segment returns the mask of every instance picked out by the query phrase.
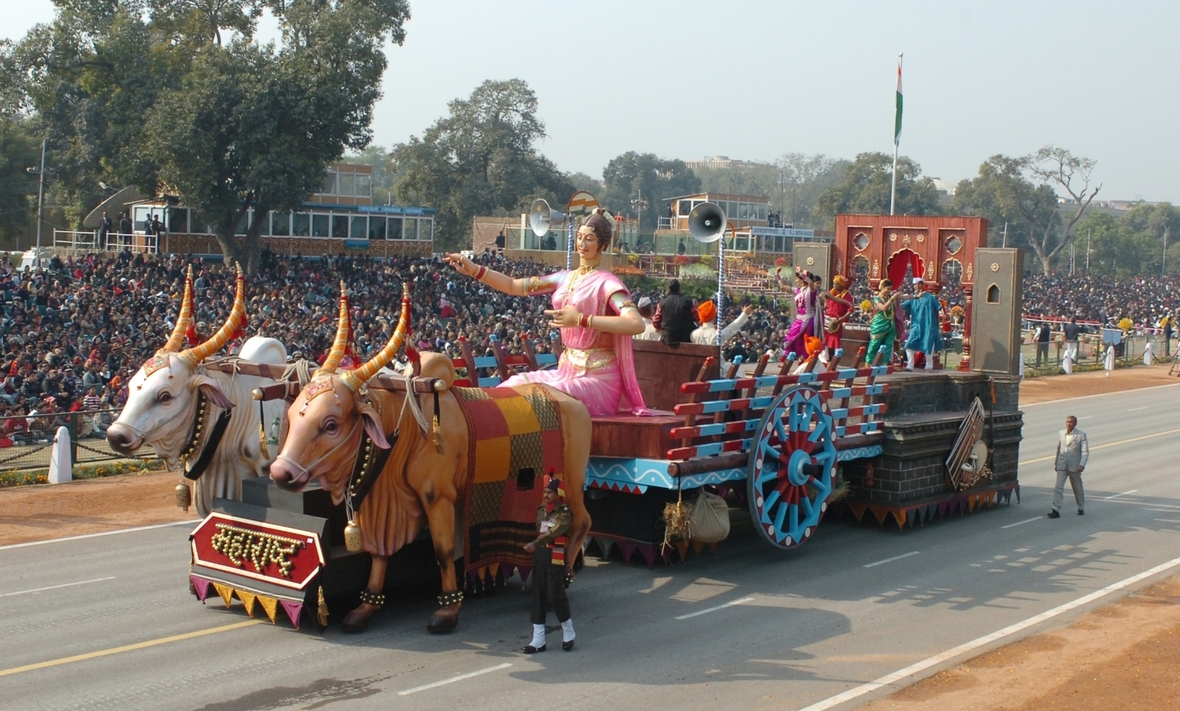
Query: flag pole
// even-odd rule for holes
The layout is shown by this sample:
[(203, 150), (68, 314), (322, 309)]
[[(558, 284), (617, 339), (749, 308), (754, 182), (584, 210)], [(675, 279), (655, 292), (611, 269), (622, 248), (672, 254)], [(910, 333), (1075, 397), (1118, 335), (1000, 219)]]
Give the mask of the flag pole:
[(890, 215), (895, 215), (898, 152), (902, 121), (903, 100), (902, 95), (902, 64), (903, 54), (899, 54), (898, 59), (895, 119), (895, 136), (891, 184)]
[(890, 211), (890, 215), (895, 215), (896, 186), (897, 178), (896, 172), (897, 170), (898, 150), (898, 145), (895, 141), (895, 148), (893, 156), (891, 188)]

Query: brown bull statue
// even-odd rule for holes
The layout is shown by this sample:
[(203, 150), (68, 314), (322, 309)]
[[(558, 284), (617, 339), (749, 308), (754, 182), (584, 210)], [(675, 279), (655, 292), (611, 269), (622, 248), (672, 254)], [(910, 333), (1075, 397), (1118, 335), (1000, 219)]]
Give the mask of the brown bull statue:
[[(354, 372), (335, 373), (348, 341), (347, 308), (341, 308), (337, 336), (331, 354), (289, 409), (289, 433), (269, 473), (277, 485), (298, 491), (317, 478), (360, 529), (362, 548), (372, 555), (371, 573), (359, 606), (344, 618), (345, 631), (361, 632), (384, 601), (383, 590), (388, 557), (416, 538), (424, 522), (429, 528), (441, 574), (440, 608), (429, 619), (428, 630), (438, 633), (454, 630), (463, 596), (456, 575), (455, 558), (461, 544), (469, 570), (495, 558), (486, 555), (492, 545), (509, 546), (524, 556), (523, 543), (532, 540), (543, 475), (552, 471), (563, 479), (572, 516), (567, 567), (572, 565), (591, 526), (583, 501), (583, 484), (589, 456), (591, 420), (583, 403), (544, 385), (487, 389), (451, 387), (455, 371), (450, 359), (438, 354), (422, 354), (418, 374), (442, 381), (436, 400), (402, 391), (366, 388), (366, 384), (402, 347), (410, 315), (407, 289), (398, 326), (383, 350)], [(456, 541), (457, 520), (464, 524)]]

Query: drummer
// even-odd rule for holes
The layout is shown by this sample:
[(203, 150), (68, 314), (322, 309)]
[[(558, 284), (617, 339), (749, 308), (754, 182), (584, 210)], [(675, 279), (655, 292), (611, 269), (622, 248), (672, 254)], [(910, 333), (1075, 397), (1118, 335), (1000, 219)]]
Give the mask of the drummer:
[(852, 302), (850, 296), (850, 279), (840, 274), (834, 276), (832, 280), (833, 286), (824, 298), (824, 331), (823, 338), (828, 358), (834, 358), (836, 352), (841, 346), (845, 324), (852, 312)]

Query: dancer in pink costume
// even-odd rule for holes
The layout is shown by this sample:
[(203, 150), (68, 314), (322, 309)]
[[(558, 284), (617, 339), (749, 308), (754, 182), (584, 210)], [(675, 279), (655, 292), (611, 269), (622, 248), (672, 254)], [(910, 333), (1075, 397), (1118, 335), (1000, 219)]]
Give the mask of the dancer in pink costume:
[(545, 312), (551, 319), (550, 325), (561, 330), (563, 350), (556, 370), (519, 373), (503, 382), (502, 387), (530, 382), (547, 384), (583, 401), (592, 416), (612, 415), (622, 412), (638, 415), (650, 415), (638, 386), (633, 358), (632, 337), (643, 332), (645, 325), (624, 284), (610, 271), (598, 268), (602, 251), (609, 246), (613, 231), (611, 224), (603, 215), (596, 213), (589, 216), (578, 230), (576, 242), (580, 263), (578, 269), (559, 271), (545, 276), (516, 279), (478, 265), (460, 254), (447, 254), (445, 258), (457, 271), (512, 296), (552, 293), (552, 309)]
[[(797, 271), (795, 273), (796, 284), (794, 288), (795, 317), (784, 339), (784, 358), (787, 353), (794, 352), (800, 361), (808, 357), (805, 336), (819, 337), (820, 333), (818, 328), (819, 310), (819, 287), (814, 283), (816, 279), (809, 271)], [(776, 277), (781, 284), (781, 276), (776, 273)]]

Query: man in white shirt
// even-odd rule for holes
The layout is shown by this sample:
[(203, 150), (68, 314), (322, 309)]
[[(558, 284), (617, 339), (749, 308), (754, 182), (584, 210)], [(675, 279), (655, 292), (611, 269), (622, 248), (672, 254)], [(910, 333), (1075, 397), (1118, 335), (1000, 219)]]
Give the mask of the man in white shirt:
[[(698, 315), (702, 325), (691, 332), (691, 342), (696, 344), (709, 345), (717, 345), (716, 306), (712, 300), (704, 302), (698, 306)], [(755, 307), (751, 304), (746, 306), (733, 322), (721, 330), (720, 342), (722, 346), (735, 336), (747, 322)]]
[(651, 297), (644, 296), (638, 301), (637, 308), (644, 322), (645, 326), (644, 332), (633, 337), (633, 339), (643, 340), (658, 341), (661, 339), (660, 331), (655, 328), (652, 321), (652, 317), (654, 313), (654, 306)]

